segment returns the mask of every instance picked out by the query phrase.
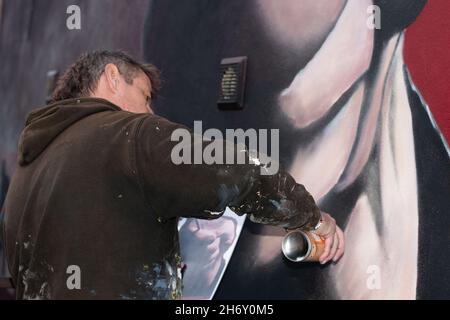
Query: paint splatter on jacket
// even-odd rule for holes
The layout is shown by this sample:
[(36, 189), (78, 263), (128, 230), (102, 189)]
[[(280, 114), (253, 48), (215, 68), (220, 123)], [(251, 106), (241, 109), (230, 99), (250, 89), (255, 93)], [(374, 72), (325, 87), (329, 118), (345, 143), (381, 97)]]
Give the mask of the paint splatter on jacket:
[[(197, 165), (187, 164), (175, 165), (171, 159), (171, 153), (177, 142), (171, 140), (171, 133), (182, 126), (155, 115), (129, 113), (103, 99), (84, 98), (61, 101), (35, 111), (29, 115), (19, 143), (19, 164), (10, 185), (5, 204), (5, 238), (9, 268), (16, 286), (18, 298), (33, 299), (178, 299), (181, 295), (181, 260), (179, 250), (177, 223), (179, 217), (219, 218), (227, 205), (238, 214), (247, 214), (252, 221), (292, 228), (311, 229), (319, 220), (320, 212), (310, 194), (288, 174), (283, 170), (272, 176), (260, 175), (260, 166), (250, 163), (244, 165), (204, 164)], [(211, 142), (204, 140), (200, 144), (206, 145)]]

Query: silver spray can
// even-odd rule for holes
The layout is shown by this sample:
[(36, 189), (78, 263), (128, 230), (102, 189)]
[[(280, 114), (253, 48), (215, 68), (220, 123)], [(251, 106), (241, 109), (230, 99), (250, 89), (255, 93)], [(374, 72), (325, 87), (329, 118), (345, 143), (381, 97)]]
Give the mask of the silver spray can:
[(288, 233), (284, 238), (282, 244), (282, 251), (285, 257), (289, 260), (295, 262), (317, 262), (324, 251), (325, 247), (325, 239), (321, 237), (313, 232), (306, 232), (299, 230), (295, 230)]

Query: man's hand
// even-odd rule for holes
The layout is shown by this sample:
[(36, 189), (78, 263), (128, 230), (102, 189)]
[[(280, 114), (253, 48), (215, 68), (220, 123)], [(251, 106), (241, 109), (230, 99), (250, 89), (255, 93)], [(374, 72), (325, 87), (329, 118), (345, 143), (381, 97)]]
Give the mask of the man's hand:
[(319, 259), (320, 263), (324, 264), (330, 261), (331, 259), (335, 262), (339, 260), (342, 256), (344, 252), (345, 248), (345, 243), (343, 231), (336, 225), (335, 219), (326, 213), (322, 212), (322, 218), (323, 222), (318, 229), (313, 232), (325, 239), (325, 248), (324, 252)]

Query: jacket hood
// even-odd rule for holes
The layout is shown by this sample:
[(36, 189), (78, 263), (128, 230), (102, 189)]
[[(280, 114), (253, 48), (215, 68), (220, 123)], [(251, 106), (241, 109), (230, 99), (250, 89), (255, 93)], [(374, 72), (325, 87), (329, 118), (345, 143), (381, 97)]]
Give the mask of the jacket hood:
[(42, 108), (35, 110), (28, 114), (24, 129), (20, 137), (18, 149), (18, 157), (19, 165), (24, 166), (35, 160), (56, 137), (66, 129), (76, 122), (92, 114), (105, 111), (118, 111), (122, 109), (106, 100), (98, 98), (76, 98), (59, 101)]

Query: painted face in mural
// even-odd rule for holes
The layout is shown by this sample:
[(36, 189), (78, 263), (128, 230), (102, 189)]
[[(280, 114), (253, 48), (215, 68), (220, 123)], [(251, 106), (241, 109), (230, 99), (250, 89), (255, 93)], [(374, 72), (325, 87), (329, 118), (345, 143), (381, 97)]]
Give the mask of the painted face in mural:
[(229, 249), (236, 236), (236, 222), (233, 218), (227, 217), (223, 217), (215, 220), (206, 220), (188, 219), (180, 231), (182, 252), (195, 252), (195, 254), (191, 254), (186, 257), (184, 261), (187, 267), (184, 286), (188, 288), (188, 292), (194, 292), (198, 296), (205, 294), (205, 298), (209, 298), (208, 293), (218, 280), (219, 274), (223, 268), (224, 253)]

